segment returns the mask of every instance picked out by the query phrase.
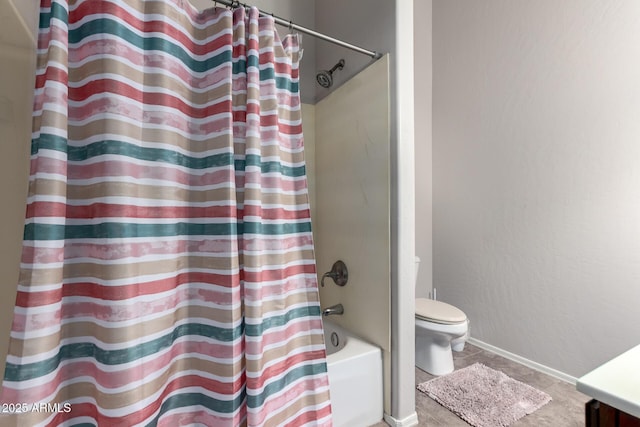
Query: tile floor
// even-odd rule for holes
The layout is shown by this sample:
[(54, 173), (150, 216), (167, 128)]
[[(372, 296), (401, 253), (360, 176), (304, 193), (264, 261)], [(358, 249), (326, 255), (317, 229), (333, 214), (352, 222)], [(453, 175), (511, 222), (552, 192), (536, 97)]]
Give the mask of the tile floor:
[[(512, 427), (541, 427), (545, 426), (556, 427), (572, 427), (584, 426), (584, 405), (591, 398), (575, 390), (575, 386), (522, 365), (467, 343), (463, 352), (454, 353), (454, 364), (456, 369), (462, 368), (477, 362), (482, 363), (491, 368), (501, 371), (515, 379), (521, 381), (548, 393), (554, 399), (549, 403), (533, 413), (522, 418), (512, 425)], [(464, 427), (470, 425), (420, 391), (416, 390), (416, 409), (419, 421), (419, 426), (440, 427)], [(416, 368), (416, 385), (434, 377), (420, 369)], [(385, 427), (386, 423), (380, 422), (373, 427)]]

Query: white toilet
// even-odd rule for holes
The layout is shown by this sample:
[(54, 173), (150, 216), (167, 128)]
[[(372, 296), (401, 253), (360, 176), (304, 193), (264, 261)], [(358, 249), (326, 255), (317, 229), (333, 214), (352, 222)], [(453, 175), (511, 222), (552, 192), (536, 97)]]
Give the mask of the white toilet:
[[(438, 376), (453, 372), (454, 368), (453, 362), (452, 349), (461, 352), (468, 337), (469, 322), (464, 312), (454, 306), (438, 301), (425, 298), (416, 298), (415, 311), (415, 363), (417, 367), (433, 375)], [(416, 271), (416, 285), (420, 259), (416, 257), (415, 267)]]

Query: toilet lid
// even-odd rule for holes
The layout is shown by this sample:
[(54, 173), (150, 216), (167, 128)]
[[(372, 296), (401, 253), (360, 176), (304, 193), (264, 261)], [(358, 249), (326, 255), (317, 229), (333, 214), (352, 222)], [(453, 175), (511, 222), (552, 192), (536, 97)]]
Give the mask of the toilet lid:
[(464, 322), (467, 318), (463, 311), (449, 304), (440, 301), (424, 298), (416, 298), (416, 307), (415, 312), (417, 317), (420, 319), (437, 323), (448, 324), (454, 324)]

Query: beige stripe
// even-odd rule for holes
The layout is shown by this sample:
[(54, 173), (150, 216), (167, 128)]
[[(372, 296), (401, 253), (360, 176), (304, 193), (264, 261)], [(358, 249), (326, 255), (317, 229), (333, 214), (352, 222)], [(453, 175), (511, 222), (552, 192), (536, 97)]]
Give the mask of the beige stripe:
[[(171, 313), (159, 318), (121, 327), (113, 326), (104, 327), (91, 322), (81, 321), (64, 324), (59, 332), (47, 336), (23, 340), (17, 339), (11, 339), (9, 353), (16, 357), (25, 356), (35, 356), (56, 349), (59, 345), (61, 340), (90, 336), (108, 344), (114, 344), (133, 341), (150, 335), (169, 331), (174, 325), (186, 319), (196, 323), (198, 318), (227, 322), (231, 324), (241, 317), (240, 309), (220, 309), (212, 307), (204, 307), (196, 305), (180, 308)], [(314, 292), (290, 295), (285, 300), (275, 301), (265, 301), (259, 309), (262, 316), (267, 316), (272, 312), (280, 311), (284, 308), (309, 301), (318, 302)], [(282, 357), (286, 354), (278, 350), (274, 350), (275, 357)], [(246, 306), (247, 312), (257, 308)], [(314, 340), (314, 344), (320, 344), (324, 340), (320, 339), (320, 341)], [(123, 312), (129, 308), (122, 307)], [(302, 345), (307, 345), (303, 341)]]
[[(60, 64), (68, 64), (68, 55), (66, 51), (58, 47), (53, 47), (49, 43), (47, 50), (45, 50), (41, 53), (37, 55), (36, 62), (36, 70), (40, 70), (44, 71), (46, 69), (49, 62), (57, 62)], [(60, 41), (63, 42), (67, 41)]]
[[(21, 283), (26, 283), (30, 286), (47, 285), (65, 280), (82, 278), (106, 280), (117, 280), (150, 275), (166, 275), (181, 270), (205, 269), (209, 270), (214, 269), (221, 270), (221, 274), (232, 274), (232, 269), (237, 268), (237, 260), (233, 258), (224, 258), (192, 255), (188, 256), (182, 256), (167, 260), (139, 262), (133, 261), (127, 264), (106, 264), (84, 263), (65, 264), (62, 270), (62, 279), (60, 275), (61, 271), (60, 267), (31, 269), (21, 269)], [(280, 254), (276, 257), (271, 257), (273, 264), (267, 264), (268, 258), (264, 258), (262, 266), (266, 268), (270, 265), (278, 266), (302, 260), (313, 260), (313, 250), (303, 250)], [(247, 263), (246, 265), (255, 265)]]
[(276, 413), (272, 412), (265, 421), (265, 427), (275, 427), (282, 426), (289, 417), (291, 417), (304, 408), (310, 407), (314, 407), (325, 402), (329, 402), (329, 391), (327, 390), (323, 392), (313, 394), (300, 396), (294, 401), (289, 401), (287, 405), (280, 411)]
[[(181, 202), (187, 200), (193, 203), (203, 203), (215, 200), (235, 200), (235, 191), (227, 188), (200, 190), (174, 188), (166, 186), (161, 187), (157, 186), (131, 183), (112, 182), (83, 185), (61, 185), (59, 181), (40, 179), (30, 184), (30, 194), (54, 195), (62, 197), (66, 196), (70, 200), (80, 200), (85, 201), (91, 199), (110, 197), (127, 197), (133, 199), (141, 198)], [(276, 193), (262, 193), (254, 191), (253, 193), (260, 195), (263, 204), (283, 205), (284, 208), (291, 207), (295, 208), (308, 202), (308, 197), (306, 193), (302, 194), (288, 195)], [(246, 201), (252, 199), (245, 196)]]
[[(146, 275), (166, 274), (187, 269), (215, 269), (222, 270), (222, 274), (232, 274), (232, 269), (237, 268), (237, 262), (236, 258), (200, 256), (190, 255), (192, 256), (179, 256), (168, 260), (148, 261), (138, 262), (134, 260), (126, 264), (109, 264), (79, 263), (65, 264), (63, 268), (64, 279), (87, 278), (95, 278), (103, 280), (114, 280), (139, 277)], [(31, 278), (33, 285), (52, 283), (50, 278), (58, 276), (60, 268), (56, 267), (49, 269), (36, 269)]]
[[(15, 355), (32, 356), (53, 350), (59, 346), (61, 340), (85, 337), (93, 337), (107, 344), (115, 344), (142, 340), (150, 335), (160, 333), (168, 333), (176, 324), (185, 320), (189, 322), (197, 322), (196, 318), (228, 322), (230, 325), (242, 318), (240, 308), (234, 309), (222, 309), (194, 305), (180, 308), (174, 312), (159, 318), (121, 327), (115, 326), (109, 326), (105, 327), (91, 322), (81, 321), (64, 324), (59, 332), (43, 337), (21, 340), (12, 340), (11, 354)], [(123, 312), (131, 309), (127, 307), (121, 307)]]
[[(51, 416), (51, 413), (37, 412), (25, 412), (27, 413), (15, 414), (0, 414), (0, 425), (4, 427), (32, 427), (39, 424), (47, 418)], [(31, 404), (36, 402), (27, 402)]]
[[(198, 154), (204, 152), (228, 147), (232, 139), (232, 134), (222, 134), (209, 137), (203, 140), (198, 140), (186, 138), (179, 133), (174, 131), (170, 128), (162, 129), (145, 128), (138, 124), (134, 124), (109, 117), (91, 121), (81, 126), (67, 125), (70, 138), (74, 140), (86, 140), (97, 135), (102, 135), (108, 132), (142, 141), (160, 143), (181, 148), (188, 153)], [(51, 126), (56, 127), (67, 117), (54, 111), (46, 110), (44, 116), (34, 116), (34, 129), (39, 129), (43, 126)], [(193, 134), (198, 134), (198, 129), (193, 129)]]
[[(231, 64), (228, 65), (228, 73), (224, 73), (220, 69), (220, 80), (216, 81), (209, 79), (203, 80), (209, 86), (207, 91), (201, 92), (192, 91), (188, 85), (193, 81), (184, 82), (178, 78), (177, 74), (170, 75), (139, 70), (112, 58), (95, 56), (88, 62), (79, 67), (73, 69), (69, 76), (70, 82), (79, 82), (90, 76), (96, 75), (103, 76), (107, 73), (112, 73), (144, 85), (144, 93), (151, 92), (151, 88), (159, 89), (160, 94), (179, 96), (197, 105), (209, 104), (216, 100), (220, 102), (231, 95)], [(267, 105), (277, 108), (277, 100), (271, 100)], [(213, 77), (216, 73), (213, 69), (208, 71), (208, 76)], [(217, 86), (212, 85), (225, 81), (227, 83)]]
[[(113, 130), (118, 134), (136, 140), (148, 142), (155, 142), (177, 147), (189, 153), (197, 154), (213, 150), (218, 150), (229, 147), (233, 137), (232, 133), (221, 134), (201, 140), (186, 138), (170, 128), (164, 129), (145, 128), (139, 125), (116, 119), (111, 117), (93, 121), (81, 126), (69, 125), (69, 133), (74, 140), (85, 140), (96, 135), (100, 135)], [(302, 150), (295, 152), (283, 151), (280, 146), (274, 145), (260, 147), (262, 157), (273, 156), (280, 156), (284, 162), (299, 163), (305, 159)], [(234, 143), (235, 154), (241, 154), (245, 152), (247, 146), (243, 143)], [(226, 127), (218, 130), (232, 132), (231, 127)], [(37, 116), (35, 126), (41, 126), (40, 120)], [(199, 134), (201, 130), (193, 129), (193, 134)], [(48, 115), (52, 116), (57, 113), (52, 112)]]

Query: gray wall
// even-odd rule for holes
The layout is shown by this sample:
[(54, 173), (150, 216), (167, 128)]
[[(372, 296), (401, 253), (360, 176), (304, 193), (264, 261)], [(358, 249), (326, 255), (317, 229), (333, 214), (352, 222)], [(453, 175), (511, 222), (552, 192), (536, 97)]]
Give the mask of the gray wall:
[(414, 49), (415, 97), (414, 101), (415, 109), (415, 190), (416, 194), (415, 207), (415, 232), (416, 236), (415, 249), (416, 254), (421, 260), (416, 287), (416, 297), (429, 297), (432, 290), (432, 203), (432, 95), (432, 0), (414, 0)]
[(471, 333), (474, 338), (577, 377), (640, 342), (640, 83), (640, 2), (634, 0), (500, 1), (437, 0), (433, 2), (433, 112), (434, 282), (440, 298), (463, 309), (471, 320)]
[[(384, 53), (393, 53), (395, 49), (395, 6), (393, 1), (379, 0), (322, 0), (315, 3), (315, 26), (316, 30), (331, 36), (373, 51)], [(370, 57), (323, 41), (317, 40), (316, 63), (318, 69), (330, 69), (341, 59), (345, 59), (346, 64), (343, 70), (339, 70), (334, 73), (334, 87), (325, 89), (317, 85), (316, 94), (317, 101), (323, 98), (332, 90), (351, 78), (373, 61)]]

